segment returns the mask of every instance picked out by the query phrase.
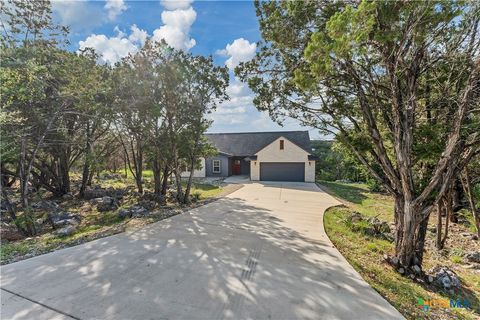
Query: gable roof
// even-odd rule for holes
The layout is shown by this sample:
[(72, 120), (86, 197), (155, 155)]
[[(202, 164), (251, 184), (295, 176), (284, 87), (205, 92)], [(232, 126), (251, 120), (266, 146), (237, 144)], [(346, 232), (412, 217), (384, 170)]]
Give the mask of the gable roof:
[(310, 154), (311, 152), (310, 140), (308, 131), (282, 131), (278, 132), (256, 132), (234, 133), (210, 133), (205, 135), (209, 140), (220, 152), (234, 156), (247, 156), (256, 154), (259, 151), (279, 138), (283, 137), (289, 140)]

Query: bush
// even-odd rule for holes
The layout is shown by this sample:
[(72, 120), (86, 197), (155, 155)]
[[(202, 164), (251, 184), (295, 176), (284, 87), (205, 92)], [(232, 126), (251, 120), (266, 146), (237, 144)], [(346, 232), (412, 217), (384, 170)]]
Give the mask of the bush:
[(382, 187), (380, 183), (375, 179), (371, 178), (368, 178), (366, 182), (368, 189), (372, 192), (380, 192), (382, 191)]
[(197, 191), (196, 191), (192, 193), (191, 196), (191, 200), (194, 202), (196, 202), (200, 200), (201, 198), (201, 192)]
[(462, 257), (454, 255), (455, 256), (451, 256), (450, 259), (453, 263), (458, 264), (462, 263), (463, 259)]

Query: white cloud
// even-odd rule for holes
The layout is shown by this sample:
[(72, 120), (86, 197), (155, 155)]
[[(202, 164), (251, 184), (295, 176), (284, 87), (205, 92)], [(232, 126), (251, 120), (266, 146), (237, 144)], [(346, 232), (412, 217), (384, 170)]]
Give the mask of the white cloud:
[(110, 21), (114, 21), (122, 12), (127, 10), (127, 6), (125, 4), (123, 0), (106, 0), (106, 3), (104, 7), (107, 11), (107, 16)]
[(237, 124), (239, 125), (247, 123), (248, 118), (247, 117), (248, 110), (251, 110), (253, 97), (251, 92), (246, 85), (235, 79), (227, 86), (227, 92), (230, 97), (230, 100), (224, 102), (218, 106), (216, 111), (211, 114), (211, 117), (214, 121), (214, 126), (219, 126)]
[(136, 52), (145, 42), (147, 35), (146, 31), (139, 29), (135, 24), (131, 28), (131, 33), (127, 38), (127, 35), (116, 27), (115, 30), (118, 34), (113, 37), (108, 37), (104, 35), (91, 34), (85, 41), (79, 41), (79, 46), (80, 50), (87, 48), (93, 48), (100, 55), (100, 62), (111, 64), (113, 64), (119, 61), (130, 53)]
[(92, 5), (85, 1), (55, 0), (51, 2), (52, 6), (52, 10), (59, 21), (62, 25), (70, 26), (74, 30), (87, 30), (102, 24), (104, 18), (101, 12), (95, 9)]
[(195, 39), (190, 38), (189, 32), (192, 25), (196, 19), (196, 12), (191, 6), (187, 9), (178, 9), (171, 11), (162, 11), (161, 18), (164, 25), (154, 31), (152, 39), (155, 41), (159, 41), (163, 39), (171, 46), (176, 49), (183, 50), (188, 50), (193, 47), (196, 43)]
[[(111, 37), (101, 34), (92, 34), (83, 41), (78, 42), (80, 50), (87, 48), (93, 48), (100, 56), (100, 62), (112, 64), (116, 63), (122, 58), (128, 55), (128, 53), (135, 52), (142, 47), (149, 36), (147, 32), (133, 24), (130, 28), (130, 34), (128, 35), (117, 27), (115, 27), (116, 36)], [(169, 3), (165, 8), (177, 8), (174, 10), (166, 10), (161, 13), (161, 17), (163, 25), (153, 31), (152, 40), (157, 41), (163, 39), (171, 46), (176, 49), (183, 50), (188, 50), (193, 47), (197, 42), (189, 36), (190, 29), (196, 18), (196, 12), (190, 5), (192, 1), (181, 1), (182, 5), (178, 4), (175, 6)], [(105, 7), (110, 13), (114, 12), (115, 17), (127, 8), (122, 0), (107, 0)], [(188, 4), (185, 9), (178, 9), (185, 7), (184, 3)]]
[(190, 7), (193, 0), (161, 0), (160, 2), (163, 7), (167, 10), (171, 10), (182, 9), (182, 10), (187, 9)]
[(146, 31), (139, 28), (135, 24), (131, 26), (131, 35), (130, 33), (129, 40), (132, 42), (136, 42), (143, 46), (148, 36), (148, 34)]
[(255, 56), (256, 48), (256, 43), (251, 43), (243, 38), (235, 39), (231, 44), (227, 44), (226, 48), (221, 50), (217, 50), (217, 54), (224, 56), (229, 56), (225, 63), (228, 68), (232, 70), (242, 62), (250, 60)]

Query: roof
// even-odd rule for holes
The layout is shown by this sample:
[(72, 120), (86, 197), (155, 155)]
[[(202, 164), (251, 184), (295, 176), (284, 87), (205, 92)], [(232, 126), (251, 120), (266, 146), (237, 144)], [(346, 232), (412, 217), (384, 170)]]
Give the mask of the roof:
[(275, 132), (256, 132), (234, 133), (210, 133), (205, 135), (214, 146), (222, 153), (234, 156), (248, 156), (256, 154), (259, 151), (279, 138), (284, 137), (298, 146), (310, 154), (311, 152), (310, 140), (308, 131), (279, 131)]

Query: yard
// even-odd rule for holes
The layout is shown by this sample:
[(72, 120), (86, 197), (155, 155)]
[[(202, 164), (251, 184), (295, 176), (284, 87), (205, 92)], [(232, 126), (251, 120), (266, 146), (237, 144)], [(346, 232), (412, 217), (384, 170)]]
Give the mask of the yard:
[[(134, 182), (131, 176), (125, 177), (119, 174), (104, 173), (95, 179), (96, 187), (100, 190), (108, 190), (123, 191), (117, 206), (111, 210), (98, 210), (98, 204), (96, 199), (85, 200), (72, 196), (57, 198), (52, 198), (48, 192), (43, 191), (34, 195), (31, 202), (40, 206), (32, 211), (33, 217), (37, 220), (36, 225), (40, 231), (37, 236), (25, 238), (14, 231), (12, 223), (3, 222), (2, 229), (2, 244), (0, 250), (0, 262), (3, 264), (21, 260), (63, 248), (80, 244), (92, 240), (133, 229), (176, 215), (193, 206), (197, 206), (223, 195), (234, 191), (237, 186), (225, 185), (215, 185), (200, 181), (194, 181), (192, 192), (194, 202), (188, 206), (182, 205), (167, 196), (166, 203), (161, 205), (145, 201), (145, 195), (151, 194), (153, 186), (151, 170), (144, 173), (146, 191), (144, 195), (139, 194), (133, 189)], [(74, 231), (66, 235), (58, 233), (61, 227), (53, 228), (44, 218), (52, 213), (75, 218)], [(130, 216), (125, 216), (120, 213), (128, 208), (141, 208), (141, 213)], [(79, 177), (73, 176), (72, 182), (77, 184)], [(148, 209), (143, 208), (142, 205), (148, 207)], [(173, 187), (168, 190), (173, 191)]]
[[(458, 224), (453, 224), (450, 228), (459, 229), (454, 231), (447, 241), (446, 248), (438, 252), (434, 246), (435, 233), (433, 233), (436, 217), (432, 215), (430, 222), (423, 268), (427, 271), (436, 266), (447, 266), (459, 276), (462, 285), (461, 289), (451, 293), (439, 292), (433, 285), (416, 283), (409, 278), (402, 276), (384, 261), (384, 254), (392, 254), (394, 250), (392, 240), (371, 236), (360, 227), (354, 228), (350, 220), (353, 212), (358, 212), (366, 219), (370, 217), (375, 217), (392, 225), (393, 219), (393, 200), (388, 196), (383, 194), (370, 192), (365, 184), (328, 182), (322, 181), (321, 186), (324, 190), (338, 198), (343, 202), (344, 206), (330, 208), (325, 214), (324, 219), (325, 228), (329, 237), (336, 247), (368, 283), (409, 319), (478, 319), (480, 315), (479, 307), (480, 291), (480, 270), (478, 265), (468, 263), (465, 256), (468, 251), (478, 251), (480, 247), (478, 242), (462, 235), (473, 231), (471, 217), (460, 217)], [(448, 308), (432, 307), (427, 311), (420, 310), (419, 300), (450, 299), (466, 299), (473, 307), (469, 310), (462, 308)]]

